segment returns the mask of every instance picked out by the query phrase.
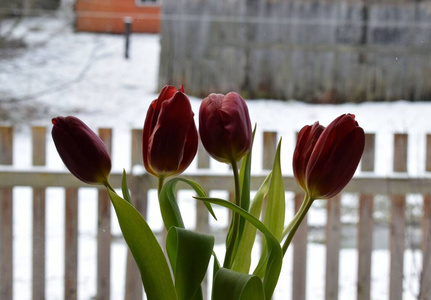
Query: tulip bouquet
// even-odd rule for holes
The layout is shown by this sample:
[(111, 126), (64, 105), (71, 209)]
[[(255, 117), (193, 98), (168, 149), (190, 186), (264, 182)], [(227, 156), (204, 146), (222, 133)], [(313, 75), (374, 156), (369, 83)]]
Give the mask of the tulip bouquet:
[[(239, 299), (271, 299), (279, 277), (283, 258), (298, 227), (315, 199), (328, 199), (339, 193), (351, 179), (358, 165), (364, 149), (364, 132), (351, 114), (340, 115), (326, 128), (317, 123), (303, 127), (299, 133), (293, 159), (293, 171), (297, 182), (304, 190), (305, 197), (301, 207), (289, 224), (285, 224), (285, 190), (283, 184), (280, 161), (280, 142), (276, 152), (273, 168), (251, 200), (250, 193), (251, 150), (254, 136), (246, 103), (238, 93), (211, 94), (202, 101), (199, 113), (199, 135), (203, 145), (211, 157), (231, 166), (235, 190), (234, 202), (208, 197), (203, 188), (196, 182), (177, 176), (187, 168), (196, 155), (199, 139), (190, 102), (181, 86), (179, 90), (172, 86), (166, 86), (148, 108), (143, 131), (143, 160), (146, 170), (158, 179), (158, 194), (161, 214), (167, 231), (166, 244), (162, 247), (145, 220), (133, 206), (124, 171), (122, 182), (122, 195), (118, 195), (109, 182), (111, 163), (106, 147), (96, 134), (80, 120), (73, 116), (53, 118), (52, 136), (58, 152), (69, 171), (85, 183), (106, 186), (124, 237), (138, 266), (148, 299), (186, 300), (203, 299), (201, 285), (213, 256), (212, 300)], [(222, 265), (214, 252), (214, 236), (200, 233), (186, 229), (175, 196), (176, 187), (179, 182), (185, 183), (196, 191), (196, 201), (202, 201), (215, 219), (212, 204), (229, 208), (233, 213), (226, 239), (226, 250)], [(255, 267), (251, 271), (251, 253), (258, 229), (263, 236), (261, 256)], [(261, 213), (264, 198), (267, 202), (265, 213)]]

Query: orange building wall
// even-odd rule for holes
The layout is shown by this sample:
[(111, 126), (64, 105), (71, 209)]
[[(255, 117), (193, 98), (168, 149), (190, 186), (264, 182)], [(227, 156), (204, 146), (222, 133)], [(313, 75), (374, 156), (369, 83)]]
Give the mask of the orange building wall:
[(124, 17), (130, 17), (133, 19), (132, 26), (132, 32), (158, 33), (160, 26), (160, 4), (150, 4), (138, 5), (135, 0), (76, 0), (75, 13), (76, 11), (76, 31), (119, 33), (124, 33)]

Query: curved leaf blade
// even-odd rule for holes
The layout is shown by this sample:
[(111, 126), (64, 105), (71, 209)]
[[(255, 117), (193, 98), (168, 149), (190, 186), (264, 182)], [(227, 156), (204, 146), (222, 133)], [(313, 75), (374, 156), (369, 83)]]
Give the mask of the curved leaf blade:
[[(178, 182), (183, 182), (189, 185), (195, 190), (199, 197), (206, 197), (206, 193), (200, 185), (194, 181), (178, 177), (179, 178), (174, 178), (165, 183), (162, 188), (159, 197), (159, 203), (162, 216), (166, 229), (168, 230), (173, 227), (185, 228), (183, 220), (177, 203), (175, 193)], [(204, 202), (211, 215), (216, 219), (215, 215), (210, 204)]]
[(200, 291), (200, 286), (205, 276), (213, 250), (214, 244), (214, 236), (203, 234), (172, 226), (167, 235), (166, 248), (171, 264), (175, 279), (175, 287), (177, 294), (179, 300), (189, 300), (195, 298), (198, 291)]
[[(251, 255), (253, 247), (255, 240), (257, 229), (251, 224), (247, 222), (244, 226), (243, 234), (237, 250), (237, 255), (233, 264), (232, 269), (238, 272), (243, 273), (249, 273), (251, 262)], [(271, 177), (271, 172), (266, 178), (258, 190), (251, 204), (249, 212), (253, 216), (258, 219), (261, 213), (263, 201), (269, 190), (269, 185)]]
[(268, 247), (268, 262), (265, 270), (265, 274), (263, 280), (263, 284), (265, 296), (266, 299), (271, 299), (272, 295), (277, 284), (281, 269), (282, 263), (282, 251), (280, 245), (278, 241), (266, 226), (256, 218), (246, 211), (232, 203), (222, 199), (212, 198), (206, 198), (194, 197), (201, 201), (205, 201), (228, 208), (242, 216), (244, 218), (263, 233), (266, 239)]
[(264, 300), (265, 298), (262, 282), (259, 277), (252, 275), (240, 273), (224, 268), (220, 268), (215, 277), (212, 296), (212, 300)]
[(148, 299), (153, 300), (159, 300), (163, 299), (168, 300), (177, 299), (176, 293), (169, 267), (161, 247), (153, 233), (143, 217), (130, 203), (118, 196), (115, 192), (108, 189), (108, 193), (117, 215), (121, 230), (140, 271), (141, 277)]
[[(274, 161), (271, 180), (267, 198), (267, 206), (264, 218), (264, 223), (268, 228), (272, 232), (279, 242), (281, 242), (283, 234), (285, 217), (285, 191), (282, 177), (280, 153), (281, 151), (281, 138), (280, 140), (277, 149)], [(254, 274), (262, 277), (268, 260), (268, 250), (264, 241), (261, 257), (255, 270)]]

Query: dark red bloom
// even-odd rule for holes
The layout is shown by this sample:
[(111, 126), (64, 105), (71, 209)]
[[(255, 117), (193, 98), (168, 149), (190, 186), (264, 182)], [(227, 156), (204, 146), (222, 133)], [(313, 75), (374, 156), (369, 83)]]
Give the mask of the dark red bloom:
[(84, 123), (79, 119), (73, 116), (63, 117), (60, 116), (52, 119), (53, 128), (52, 129), (52, 136), (57, 150), (62, 160), (70, 172), (79, 179), (84, 182), (90, 184), (107, 184), (109, 175), (111, 170), (111, 160), (106, 147), (102, 140)]
[(181, 173), (188, 167), (196, 155), (198, 143), (198, 136), (193, 117), (194, 117), (189, 99), (186, 96), (182, 87), (178, 90), (172, 86), (165, 86), (162, 90), (158, 98), (152, 102), (148, 110), (143, 130), (143, 160), (145, 168), (151, 174), (158, 177), (165, 177)]
[(299, 133), (297, 138), (297, 142), (293, 157), (293, 170), (294, 176), (298, 184), (306, 191), (306, 182), (305, 177), (306, 167), (310, 158), (312, 152), (318, 139), (325, 128), (316, 121), (312, 126), (308, 125), (304, 126)]
[[(346, 186), (353, 176), (356, 170), (363, 153), (365, 144), (365, 136), (363, 130), (355, 120), (355, 116), (351, 114), (344, 114), (334, 120), (328, 127), (323, 130), (318, 138), (317, 142), (314, 142), (314, 146), (308, 160), (306, 158), (307, 154), (304, 155), (304, 162), (297, 163), (302, 165), (302, 173), (305, 166), (305, 175), (306, 191), (312, 199), (321, 198), (326, 199), (336, 196)], [(306, 144), (298, 140), (297, 147)], [(307, 137), (315, 138), (312, 133)], [(309, 146), (312, 147), (313, 142), (309, 141)], [(304, 151), (309, 151), (305, 146)], [(301, 148), (294, 151), (301, 151)], [(305, 137), (306, 128), (303, 135)]]
[(246, 154), (250, 151), (252, 140), (252, 131), (248, 108), (243, 98), (237, 92), (231, 92), (226, 95), (220, 94), (211, 94), (202, 101), (199, 114), (199, 131), (202, 143), (209, 154), (215, 159), (222, 162), (229, 163), (238, 161)]

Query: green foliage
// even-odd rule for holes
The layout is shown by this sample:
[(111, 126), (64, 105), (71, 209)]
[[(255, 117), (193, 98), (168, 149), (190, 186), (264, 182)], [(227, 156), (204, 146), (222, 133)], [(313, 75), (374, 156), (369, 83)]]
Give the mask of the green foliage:
[(166, 247), (175, 280), (175, 287), (179, 300), (199, 299), (203, 295), (200, 291), (200, 285), (205, 276), (213, 250), (214, 242), (214, 236), (202, 234), (176, 227), (171, 227), (167, 236)]
[(120, 197), (113, 191), (108, 189), (109, 196), (116, 212), (122, 233), (136, 262), (140, 272), (145, 291), (149, 300), (170, 300), (177, 299), (176, 293), (169, 267), (163, 252), (155, 236), (143, 217), (130, 203)]
[(263, 300), (265, 299), (263, 287), (262, 283), (259, 277), (252, 275), (240, 273), (224, 268), (220, 268), (215, 277), (212, 295), (212, 300)]
[(246, 211), (239, 207), (234, 204), (222, 199), (212, 198), (206, 198), (196, 197), (196, 199), (204, 201), (225, 207), (237, 213), (244, 218), (254, 226), (262, 232), (265, 237), (267, 242), (268, 252), (268, 262), (266, 266), (265, 273), (263, 280), (263, 286), (265, 295), (265, 299), (271, 299), (273, 293), (277, 283), (280, 273), (283, 259), (282, 252), (279, 242), (266, 226), (256, 218), (250, 214)]

